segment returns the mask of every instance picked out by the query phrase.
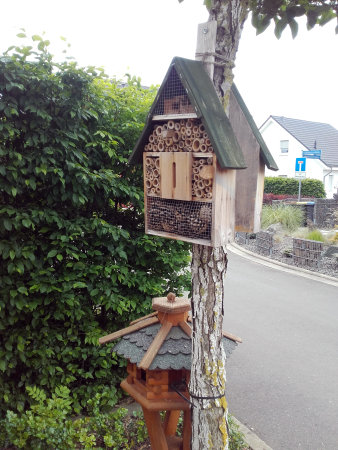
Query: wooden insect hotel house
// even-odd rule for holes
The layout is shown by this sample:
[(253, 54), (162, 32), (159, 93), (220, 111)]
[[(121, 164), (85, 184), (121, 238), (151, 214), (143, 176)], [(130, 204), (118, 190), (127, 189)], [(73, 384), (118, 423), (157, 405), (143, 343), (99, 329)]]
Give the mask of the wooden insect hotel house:
[(204, 245), (217, 246), (226, 244), (233, 236), (235, 224), (234, 206), (235, 204), (236, 170), (246, 167), (240, 147), (210, 79), (201, 62), (176, 57), (172, 62), (149, 113), (146, 125), (134, 149), (129, 161), (134, 164), (143, 162), (145, 207), (145, 227), (147, 233)]
[[(121, 387), (135, 399), (142, 407), (146, 424), (151, 442), (152, 450), (172, 450), (177, 449), (190, 450), (191, 430), (191, 408), (193, 401), (188, 389), (191, 366), (191, 335), (192, 331), (189, 317), (190, 303), (189, 299), (183, 298), (176, 298), (174, 294), (168, 294), (168, 297), (153, 298), (153, 308), (156, 312), (130, 323), (128, 327), (99, 339), (100, 344), (106, 344), (115, 340), (121, 338), (113, 349), (117, 354), (128, 359), (127, 378), (121, 383)], [(227, 359), (241, 339), (225, 332), (222, 341)], [(183, 432), (181, 437), (176, 435), (179, 418), (183, 412)], [(160, 411), (165, 411), (164, 421), (161, 418)]]

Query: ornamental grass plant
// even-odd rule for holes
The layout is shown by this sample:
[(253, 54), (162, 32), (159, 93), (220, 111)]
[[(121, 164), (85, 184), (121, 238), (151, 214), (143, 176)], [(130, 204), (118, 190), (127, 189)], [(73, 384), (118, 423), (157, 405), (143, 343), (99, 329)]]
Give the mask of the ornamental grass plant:
[(263, 206), (262, 213), (262, 221), (261, 219), (262, 230), (267, 228), (273, 224), (280, 223), (287, 232), (293, 232), (303, 224), (304, 218), (304, 213), (301, 208), (290, 205), (280, 204), (275, 205), (267, 205)]

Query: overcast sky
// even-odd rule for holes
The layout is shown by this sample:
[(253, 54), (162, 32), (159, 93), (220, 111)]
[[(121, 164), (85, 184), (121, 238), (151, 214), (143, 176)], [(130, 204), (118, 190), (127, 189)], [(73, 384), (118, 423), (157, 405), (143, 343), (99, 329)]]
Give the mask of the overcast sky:
[[(29, 36), (46, 32), (45, 36), (53, 42), (52, 50), (60, 57), (63, 46), (58, 36), (64, 36), (71, 45), (68, 53), (76, 59), (80, 65), (102, 66), (109, 75), (120, 78), (127, 72), (141, 77), (143, 85), (160, 84), (173, 57), (178, 56), (194, 59), (198, 24), (207, 21), (208, 14), (202, 0), (185, 0), (181, 4), (176, 0), (58, 0), (52, 2), (48, 0), (12, 0), (1, 3), (0, 53), (17, 41), (16, 34), (24, 27)], [(334, 32), (335, 22), (308, 32), (304, 24), (300, 28), (299, 34), (294, 41), (287, 29), (279, 41), (274, 36), (272, 28), (257, 37), (249, 19), (244, 29), (237, 58), (235, 72), (235, 81), (258, 127), (271, 115), (283, 115), (287, 117), (330, 123), (338, 129), (338, 37)]]

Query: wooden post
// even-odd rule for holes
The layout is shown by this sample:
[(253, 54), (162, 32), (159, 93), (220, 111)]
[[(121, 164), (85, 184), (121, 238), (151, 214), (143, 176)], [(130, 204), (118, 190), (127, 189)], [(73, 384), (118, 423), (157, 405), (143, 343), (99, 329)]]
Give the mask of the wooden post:
[(154, 450), (168, 450), (167, 442), (163, 428), (159, 411), (150, 411), (143, 407), (143, 412), (150, 439), (152, 448)]

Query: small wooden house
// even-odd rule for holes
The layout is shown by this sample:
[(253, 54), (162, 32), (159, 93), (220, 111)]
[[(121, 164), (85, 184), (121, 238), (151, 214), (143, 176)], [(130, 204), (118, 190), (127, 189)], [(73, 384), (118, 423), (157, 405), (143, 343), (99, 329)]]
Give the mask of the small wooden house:
[[(129, 376), (121, 383), (121, 387), (135, 399), (142, 407), (151, 442), (152, 448), (158, 450), (179, 449), (190, 450), (191, 424), (191, 404), (188, 387), (190, 378), (192, 345), (191, 344), (191, 327), (189, 322), (188, 313), (190, 309), (190, 300), (183, 298), (175, 298), (174, 294), (170, 294), (166, 297), (153, 298), (154, 313), (133, 322), (126, 328), (101, 338), (99, 342), (103, 344), (122, 338), (114, 347), (116, 353), (128, 359), (127, 371)], [(225, 332), (222, 341), (227, 358), (241, 340)], [(184, 414), (183, 433), (182, 438), (175, 436), (179, 417), (182, 410)], [(161, 421), (160, 411), (166, 411), (164, 422)]]
[(131, 163), (143, 163), (144, 174), (145, 220), (146, 233), (162, 236), (215, 247), (226, 244), (232, 238), (235, 226), (234, 208), (235, 204), (236, 172), (246, 167), (243, 155), (230, 123), (222, 107), (212, 83), (201, 62), (174, 57), (149, 113), (147, 122), (130, 158)]

